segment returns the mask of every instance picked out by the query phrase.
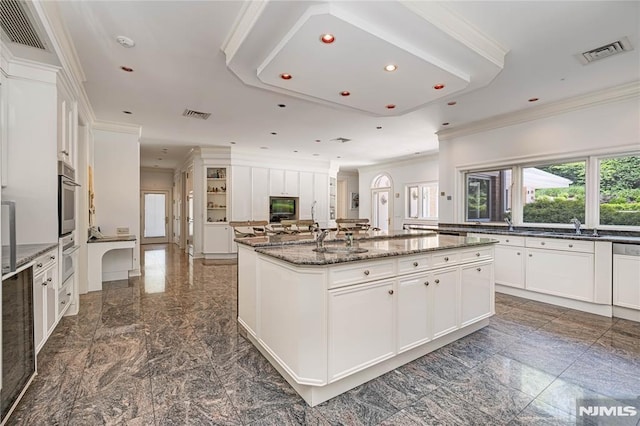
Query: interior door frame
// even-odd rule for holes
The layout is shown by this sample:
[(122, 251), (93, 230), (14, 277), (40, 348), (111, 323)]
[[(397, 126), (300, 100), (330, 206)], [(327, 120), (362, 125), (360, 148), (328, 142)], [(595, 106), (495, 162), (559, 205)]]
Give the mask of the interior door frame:
[(391, 187), (382, 187), (378, 188), (371, 188), (371, 208), (372, 226), (378, 226), (377, 208), (376, 197), (376, 193), (381, 193), (386, 192), (388, 196), (387, 207), (388, 220), (387, 226), (387, 230), (393, 229), (393, 193)]
[[(140, 209), (141, 209), (140, 238), (140, 244), (167, 243), (170, 241), (172, 214), (170, 200), (172, 191), (164, 189), (141, 189), (141, 195), (140, 199), (141, 204)], [(144, 237), (145, 221), (145, 194), (161, 194), (165, 195), (165, 237)]]

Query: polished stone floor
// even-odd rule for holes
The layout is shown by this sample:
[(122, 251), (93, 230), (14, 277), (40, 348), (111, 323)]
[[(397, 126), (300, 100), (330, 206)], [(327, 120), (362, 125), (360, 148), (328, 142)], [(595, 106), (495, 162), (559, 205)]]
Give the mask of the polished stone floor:
[[(605, 318), (504, 295), (496, 294), (496, 314), (488, 327), (316, 407), (310, 409), (250, 343), (238, 335), (236, 323), (236, 266), (235, 262), (191, 260), (172, 245), (142, 246), (143, 275), (139, 278), (105, 284), (105, 290), (81, 296), (80, 314), (63, 318), (39, 355), (39, 373), (8, 424), (35, 425), (248, 425), (500, 425), (575, 425), (575, 398), (603, 398), (596, 401), (623, 400), (640, 408), (640, 323)], [(637, 425), (640, 417), (620, 418), (602, 424)]]

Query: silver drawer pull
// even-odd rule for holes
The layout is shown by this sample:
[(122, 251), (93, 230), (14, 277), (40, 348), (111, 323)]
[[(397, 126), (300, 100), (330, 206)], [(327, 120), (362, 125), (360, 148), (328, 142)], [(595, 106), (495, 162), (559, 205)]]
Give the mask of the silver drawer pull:
[(65, 305), (63, 304), (67, 303), (63, 300), (62, 302), (61, 300), (61, 304)]
[(435, 283), (438, 284), (439, 284), (440, 280), (439, 279), (435, 279)]
[(40, 268), (44, 265), (41, 263), (37, 263), (36, 267), (37, 266), (39, 268)]
[(413, 266), (416, 267), (420, 264), (417, 262), (413, 262)]
[(519, 256), (522, 254), (519, 252), (517, 252), (517, 255)]
[(364, 275), (368, 276), (370, 273), (370, 271), (369, 270), (365, 270), (364, 273)]
[(541, 245), (545, 245), (545, 242), (541, 242)]
[(395, 294), (394, 293), (394, 290), (390, 290), (387, 292), (391, 295)]
[(476, 253), (476, 256), (479, 257), (481, 255), (478, 251), (478, 253)]
[(532, 257), (532, 254), (529, 254), (529, 257)]
[(569, 244), (568, 247), (571, 248), (573, 247), (573, 244)]
[(427, 280), (424, 284), (425, 286), (429, 286), (429, 282)]
[(480, 272), (483, 270), (481, 268), (477, 268), (477, 271)]
[(55, 255), (51, 255), (50, 258), (51, 260), (55, 260), (56, 256)]
[(444, 257), (444, 261), (447, 262), (445, 261), (449, 261), (449, 257)]
[(48, 282), (46, 283), (50, 283), (52, 280), (51, 276), (49, 279), (48, 277), (46, 281)]
[(504, 241), (508, 243), (508, 242), (511, 240), (507, 239)]
[(72, 293), (67, 293), (67, 296), (71, 296)]

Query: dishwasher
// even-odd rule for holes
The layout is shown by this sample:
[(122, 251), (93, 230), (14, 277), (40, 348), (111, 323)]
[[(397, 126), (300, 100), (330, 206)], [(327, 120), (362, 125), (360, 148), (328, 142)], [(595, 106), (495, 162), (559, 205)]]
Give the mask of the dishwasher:
[(631, 320), (640, 321), (640, 244), (627, 244), (613, 243), (613, 294), (614, 316)]

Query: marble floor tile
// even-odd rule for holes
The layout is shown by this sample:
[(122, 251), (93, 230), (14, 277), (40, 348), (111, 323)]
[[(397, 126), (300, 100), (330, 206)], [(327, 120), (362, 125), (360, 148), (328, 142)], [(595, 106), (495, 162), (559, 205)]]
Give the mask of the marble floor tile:
[(454, 426), (464, 425), (475, 426), (498, 425), (499, 421), (459, 398), (453, 393), (443, 387), (427, 395), (419, 400), (411, 406), (403, 410), (405, 415), (412, 421), (419, 425), (425, 425), (429, 426), (433, 425)]
[(536, 399), (529, 404), (514, 420), (509, 423), (510, 426), (528, 426), (532, 425), (553, 426), (572, 426), (576, 425), (576, 419), (574, 415), (555, 408)]
[(440, 349), (441, 353), (449, 355), (459, 360), (464, 365), (471, 369), (492, 356), (492, 352), (474, 344), (473, 343), (456, 341)]
[(491, 353), (496, 353), (508, 346), (514, 341), (518, 339), (518, 337), (508, 334), (491, 327), (485, 327), (459, 340), (459, 342), (469, 343), (473, 345), (484, 349)]
[(510, 358), (537, 369), (552, 375), (559, 375), (581, 355), (587, 349), (581, 349), (571, 346), (563, 346), (559, 341), (555, 347), (550, 348), (546, 347), (541, 348), (534, 343), (528, 343), (524, 339), (511, 342), (513, 343), (498, 353), (506, 358)]
[(496, 380), (504, 385), (535, 397), (540, 393), (555, 380), (556, 376), (552, 375), (509, 358), (496, 354), (479, 365), (473, 372), (484, 374)]
[(640, 369), (640, 335), (631, 334), (612, 328), (604, 334), (596, 341), (593, 349), (600, 352), (613, 354), (639, 366), (636, 368)]
[(444, 352), (436, 351), (415, 360), (414, 363), (415, 367), (425, 371), (438, 378), (444, 381), (448, 381), (465, 373), (469, 370), (469, 367), (456, 358)]
[(530, 332), (535, 330), (540, 327), (533, 327), (527, 324), (519, 323), (517, 318), (513, 320), (514, 321), (505, 319), (501, 316), (492, 316), (489, 321), (489, 325), (486, 327), (493, 330), (516, 337), (519, 337)]
[(496, 305), (502, 305), (514, 307), (522, 305), (528, 303), (530, 300), (523, 298), (502, 293), (496, 292), (495, 297), (495, 301)]
[(329, 426), (330, 424), (319, 412), (316, 408), (312, 408), (306, 405), (306, 403), (300, 403), (276, 410), (271, 414), (250, 424), (253, 426), (281, 426), (285, 425), (292, 426)]
[(156, 376), (168, 374), (183, 370), (189, 370), (201, 366), (209, 365), (210, 361), (204, 350), (202, 344), (198, 342), (179, 342), (176, 346), (165, 348), (150, 348), (148, 355), (148, 371), (151, 376)]
[(516, 322), (521, 325), (528, 326), (529, 328), (536, 329), (542, 327), (551, 321), (557, 318), (558, 316), (540, 312), (530, 311), (526, 309), (526, 305), (521, 305), (521, 306), (513, 308), (499, 317), (503, 319), (514, 322)]
[(533, 312), (547, 315), (550, 317), (557, 317), (561, 316), (569, 310), (568, 308), (531, 300), (519, 306), (529, 312)]
[(418, 423), (405, 414), (404, 410), (398, 412), (379, 423), (378, 426), (415, 426), (420, 424)]

